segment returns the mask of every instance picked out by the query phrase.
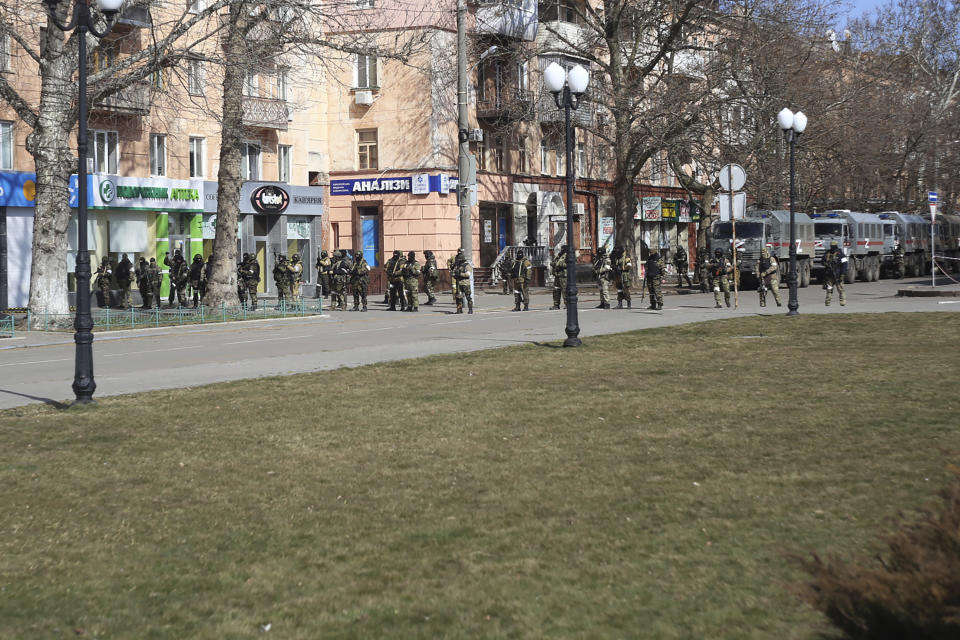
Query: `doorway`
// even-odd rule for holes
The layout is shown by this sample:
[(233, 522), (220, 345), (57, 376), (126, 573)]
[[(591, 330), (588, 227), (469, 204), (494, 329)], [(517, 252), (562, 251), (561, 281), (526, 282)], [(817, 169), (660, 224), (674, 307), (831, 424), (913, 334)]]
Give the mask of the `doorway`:
[(353, 246), (360, 247), (367, 262), (371, 268), (382, 266), (382, 254), (380, 244), (380, 209), (376, 206), (361, 206), (357, 208), (360, 231), (359, 243)]

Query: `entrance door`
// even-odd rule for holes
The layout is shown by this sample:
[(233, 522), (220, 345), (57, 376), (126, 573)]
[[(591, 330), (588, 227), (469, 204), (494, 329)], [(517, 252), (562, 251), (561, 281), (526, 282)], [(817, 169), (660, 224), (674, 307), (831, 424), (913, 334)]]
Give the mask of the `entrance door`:
[(272, 230), (279, 219), (280, 215), (255, 214), (253, 218), (253, 237), (257, 260), (261, 271), (261, 278), (257, 292), (264, 293), (273, 291), (272, 276), (272, 264), (268, 270), (268, 257), (269, 237)]
[(381, 266), (380, 231), (380, 216), (378, 207), (359, 207), (358, 212), (360, 221), (361, 233), (361, 237), (360, 242), (365, 260), (367, 261), (371, 268)]
[(495, 207), (481, 206), (480, 211), (480, 267), (489, 267), (494, 261), (499, 253), (498, 246), (498, 239), (495, 235), (494, 229), (497, 228), (497, 215)]

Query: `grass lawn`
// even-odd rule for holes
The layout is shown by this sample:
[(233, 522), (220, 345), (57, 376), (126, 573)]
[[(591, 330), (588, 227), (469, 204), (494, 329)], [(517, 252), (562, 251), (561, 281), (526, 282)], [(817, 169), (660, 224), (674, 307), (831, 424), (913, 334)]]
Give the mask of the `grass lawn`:
[(269, 622), (269, 638), (357, 638), (817, 638), (825, 619), (793, 597), (789, 587), (805, 578), (785, 555), (812, 550), (846, 556), (870, 547), (894, 515), (927, 502), (947, 481), (946, 463), (958, 461), (958, 322), (955, 314), (909, 314), (752, 317), (587, 339), (577, 350), (533, 345), (318, 373), (100, 399), (96, 406), (75, 411), (33, 406), (0, 412), (0, 639), (77, 637), (211, 639), (254, 637)]

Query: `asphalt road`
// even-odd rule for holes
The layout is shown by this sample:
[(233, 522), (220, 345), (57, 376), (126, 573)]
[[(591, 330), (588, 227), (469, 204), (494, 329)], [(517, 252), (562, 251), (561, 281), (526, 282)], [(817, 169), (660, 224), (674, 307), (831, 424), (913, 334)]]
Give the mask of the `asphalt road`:
[[(421, 307), (419, 313), (387, 312), (379, 297), (372, 298), (369, 313), (329, 312), (322, 316), (97, 333), (93, 345), (97, 397), (173, 387), (190, 387), (223, 381), (324, 370), (443, 353), (465, 352), (516, 344), (563, 340), (566, 311), (547, 311), (552, 302), (549, 291), (534, 294), (530, 312), (512, 313), (512, 296), (478, 294), (476, 314), (455, 315), (450, 295), (441, 293), (437, 307)], [(71, 402), (75, 349), (72, 333), (18, 332), (13, 339), (0, 339), (0, 410), (35, 402)], [(581, 340), (596, 335), (740, 316), (785, 314), (788, 292), (781, 288), (784, 306), (778, 309), (769, 295), (767, 308), (760, 308), (756, 291), (741, 292), (737, 308), (715, 309), (712, 294), (678, 293), (671, 287), (665, 287), (665, 309), (658, 312), (640, 308), (638, 290), (633, 310), (599, 310), (596, 288), (582, 290), (579, 300)], [(815, 286), (799, 290), (800, 313), (901, 312), (924, 311), (960, 312), (960, 297), (898, 297), (898, 289), (931, 284), (929, 279), (847, 284), (848, 306), (824, 306), (822, 288)], [(941, 287), (956, 293), (960, 285)]]

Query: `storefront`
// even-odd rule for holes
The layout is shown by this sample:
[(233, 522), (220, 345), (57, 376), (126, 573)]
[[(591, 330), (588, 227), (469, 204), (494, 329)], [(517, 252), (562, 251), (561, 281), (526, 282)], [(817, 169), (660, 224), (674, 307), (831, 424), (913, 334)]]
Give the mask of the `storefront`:
[[(315, 295), (316, 274), (314, 266), (321, 244), (322, 217), (325, 211), (323, 188), (264, 182), (245, 182), (241, 188), (239, 205), (240, 215), (238, 234), (238, 257), (247, 252), (254, 254), (260, 266), (261, 280), (258, 291), (270, 294), (277, 292), (271, 273), (280, 255), (290, 258), (295, 254), (299, 254), (304, 265), (302, 295), (309, 297)], [(211, 252), (215, 235), (218, 194), (216, 182), (204, 182), (205, 191), (201, 234), (205, 256)]]
[(18, 172), (0, 172), (0, 310), (26, 307), (28, 303), (32, 253), (32, 246), (36, 184), (35, 174)]
[(695, 209), (688, 200), (669, 199), (660, 197), (642, 197), (637, 204), (637, 211), (634, 217), (635, 223), (638, 227), (636, 236), (640, 242), (637, 255), (644, 259), (652, 251), (658, 251), (669, 264), (678, 247), (682, 247), (688, 256), (694, 255), (696, 243), (696, 229), (694, 215)]

